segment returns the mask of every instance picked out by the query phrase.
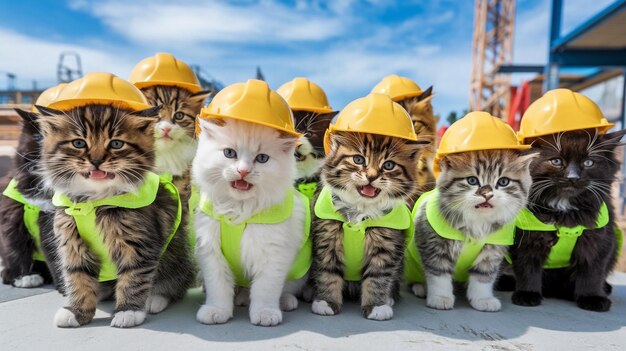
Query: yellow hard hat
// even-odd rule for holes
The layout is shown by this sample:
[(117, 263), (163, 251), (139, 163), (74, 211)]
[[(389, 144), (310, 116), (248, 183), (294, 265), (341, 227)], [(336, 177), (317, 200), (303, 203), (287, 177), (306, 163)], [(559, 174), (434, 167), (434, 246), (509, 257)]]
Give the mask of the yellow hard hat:
[(556, 89), (547, 92), (540, 98), (531, 104), (523, 115), (518, 133), (519, 140), (523, 142), (527, 139), (562, 132), (594, 128), (598, 128), (600, 133), (604, 133), (615, 125), (608, 122), (599, 108), (591, 99), (579, 93), (574, 92), (568, 89)]
[(132, 70), (129, 79), (129, 81), (139, 88), (149, 87), (157, 85), (181, 87), (195, 93), (201, 91), (202, 89), (194, 72), (187, 64), (168, 53), (157, 53), (155, 56), (149, 57), (139, 62)]
[(57, 100), (49, 105), (50, 108), (61, 110), (67, 110), (91, 104), (97, 104), (112, 105), (116, 107), (128, 109), (135, 111), (143, 110), (151, 107), (140, 90), (127, 81), (110, 73), (94, 72), (86, 75), (66, 85), (60, 93)]
[(394, 137), (417, 141), (417, 138), (412, 121), (406, 110), (397, 103), (392, 101), (389, 96), (381, 94), (370, 94), (365, 97), (355, 100), (347, 105), (338, 115), (334, 124), (330, 124), (326, 132), (324, 140), (324, 146), (326, 153), (330, 153), (330, 137), (332, 133), (338, 131), (374, 134)]
[(53, 87), (47, 89), (40, 94), (32, 108), (32, 112), (39, 113), (35, 105), (40, 106), (47, 107), (53, 102), (57, 100), (60, 94), (60, 93), (67, 84), (68, 83), (61, 83)]
[(301, 136), (295, 129), (295, 125), (292, 112), (286, 101), (277, 93), (269, 88), (267, 83), (260, 80), (251, 79), (244, 83), (236, 83), (226, 87), (215, 95), (208, 107), (203, 107), (200, 113), (200, 118), (208, 119), (215, 118), (230, 118), (258, 124), (273, 128), (288, 133), (297, 137)]
[(329, 104), (326, 94), (321, 87), (305, 78), (298, 77), (282, 85), (277, 91), (287, 102), (293, 111), (307, 111), (321, 113), (328, 113), (333, 111)]
[(514, 131), (509, 125), (499, 118), (493, 116), (486, 112), (478, 111), (467, 113), (466, 116), (455, 122), (448, 128), (441, 138), (434, 161), (434, 172), (436, 177), (440, 171), (439, 163), (446, 155), (457, 153), (473, 151), (501, 149), (524, 150), (529, 149), (530, 145), (521, 144), (518, 140)]
[(397, 75), (389, 75), (382, 79), (371, 91), (371, 93), (378, 93), (390, 96), (393, 101), (399, 101), (411, 97), (419, 96), (423, 93), (422, 89), (412, 80), (406, 77), (401, 77)]

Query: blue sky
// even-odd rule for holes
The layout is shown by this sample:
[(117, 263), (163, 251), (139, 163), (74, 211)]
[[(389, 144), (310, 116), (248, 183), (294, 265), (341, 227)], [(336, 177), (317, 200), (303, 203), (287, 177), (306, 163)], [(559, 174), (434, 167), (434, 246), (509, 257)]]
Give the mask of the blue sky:
[[(5, 72), (16, 73), (19, 87), (28, 88), (35, 79), (41, 87), (56, 84), (56, 65), (60, 51), (71, 50), (81, 53), (84, 71), (109, 71), (126, 78), (136, 62), (159, 51), (170, 52), (189, 63), (198, 64), (226, 85), (253, 77), (258, 64), (271, 86), (275, 88), (296, 76), (307, 76), (325, 89), (334, 108), (339, 110), (350, 101), (366, 94), (385, 75), (394, 73), (411, 77), (424, 88), (433, 84), (435, 111), (445, 117), (449, 111), (466, 109), (468, 99), (473, 21), (473, 0), (411, 1), (357, 0), (237, 0), (229, 1), (101, 0), (97, 1), (75, 0), (16, 0), (0, 2), (0, 38), (3, 48), (0, 52), (0, 88), (6, 86)], [(549, 0), (517, 0), (517, 9), (514, 63), (544, 63), (547, 55)], [(564, 28), (568, 30), (609, 4), (612, 0), (565, 0)]]

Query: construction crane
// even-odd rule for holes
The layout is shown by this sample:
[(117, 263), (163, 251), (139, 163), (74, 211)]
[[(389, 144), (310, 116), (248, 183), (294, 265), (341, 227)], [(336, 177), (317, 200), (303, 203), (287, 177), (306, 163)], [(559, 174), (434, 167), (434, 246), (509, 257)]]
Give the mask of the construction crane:
[[(68, 83), (76, 79), (80, 78), (83, 74), (82, 69), (81, 58), (77, 52), (69, 51), (65, 51), (60, 54), (59, 61), (57, 67), (57, 78), (59, 83)], [(73, 65), (71, 59), (73, 57)]]
[(472, 110), (481, 110), (489, 112), (495, 116), (502, 117), (506, 116), (510, 97), (510, 75), (498, 73), (499, 66), (512, 64), (513, 54), (513, 43), (515, 11), (515, 0), (475, 0), (474, 25), (472, 55), (472, 67), (470, 87), (470, 106)]

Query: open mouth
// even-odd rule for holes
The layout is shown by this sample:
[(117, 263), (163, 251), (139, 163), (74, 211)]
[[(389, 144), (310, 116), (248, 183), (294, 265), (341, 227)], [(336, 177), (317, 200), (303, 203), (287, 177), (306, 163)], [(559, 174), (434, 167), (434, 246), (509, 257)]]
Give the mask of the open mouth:
[(253, 186), (253, 185), (249, 183), (242, 179), (240, 180), (232, 181), (231, 183), (231, 187), (237, 190), (242, 191), (246, 191), (250, 190)]
[(489, 202), (485, 201), (485, 202), (479, 204), (475, 206), (476, 209), (485, 208), (493, 208), (493, 204), (492, 206)]
[(116, 176), (112, 173), (100, 170), (91, 170), (90, 172), (89, 170), (88, 178), (94, 180), (103, 180), (112, 179)]
[(358, 191), (361, 196), (372, 198), (376, 197), (379, 193), (380, 191), (381, 190), (377, 188), (369, 184), (361, 187), (358, 187)]

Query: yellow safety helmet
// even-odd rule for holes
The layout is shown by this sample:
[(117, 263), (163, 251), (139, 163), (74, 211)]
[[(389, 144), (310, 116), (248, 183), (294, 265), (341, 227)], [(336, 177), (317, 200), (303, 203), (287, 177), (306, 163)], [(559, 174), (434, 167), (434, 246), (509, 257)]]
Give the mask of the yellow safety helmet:
[(67, 84), (68, 83), (61, 83), (57, 85), (47, 89), (41, 93), (34, 104), (32, 108), (32, 112), (39, 113), (35, 105), (40, 106), (47, 107), (53, 102), (57, 100), (60, 94), (60, 93)]
[(199, 117), (204, 119), (219, 118), (230, 118), (258, 124), (273, 128), (288, 133), (297, 137), (302, 136), (295, 129), (295, 125), (292, 112), (286, 101), (277, 93), (271, 89), (266, 82), (254, 79), (250, 79), (245, 83), (236, 83), (226, 87), (216, 94), (208, 106), (202, 108)]
[(329, 104), (326, 94), (321, 87), (305, 78), (298, 77), (282, 85), (277, 91), (287, 102), (293, 111), (307, 111), (321, 113), (328, 113), (333, 111)]
[(417, 137), (410, 117), (404, 108), (396, 102), (393, 102), (389, 96), (382, 94), (370, 94), (365, 97), (355, 100), (347, 105), (338, 115), (335, 122), (330, 124), (325, 134), (324, 143), (325, 153), (330, 153), (330, 140), (331, 134), (338, 131), (374, 134), (394, 137), (417, 141)]
[(371, 91), (371, 93), (378, 93), (390, 96), (393, 101), (400, 101), (407, 98), (421, 95), (423, 92), (419, 85), (412, 80), (406, 77), (402, 77), (394, 74), (384, 77)]
[(540, 98), (531, 104), (523, 115), (521, 122), (520, 128), (517, 135), (520, 141), (525, 142), (527, 139), (556, 133), (577, 130), (597, 128), (600, 133), (604, 133), (615, 125), (608, 122), (599, 108), (591, 99), (579, 93), (574, 92), (568, 89), (556, 89), (547, 92)]
[(493, 116), (486, 112), (479, 111), (475, 111), (467, 114), (466, 116), (455, 122), (446, 130), (441, 139), (434, 160), (434, 172), (436, 177), (440, 172), (439, 162), (447, 155), (457, 153), (473, 151), (501, 149), (524, 150), (529, 149), (530, 145), (521, 144), (518, 140), (514, 131), (509, 125), (499, 118)]
[(158, 85), (169, 86), (177, 86), (188, 90), (194, 94), (202, 90), (198, 80), (194, 72), (187, 64), (168, 53), (157, 53), (155, 56), (149, 57), (139, 62), (132, 70), (129, 79), (136, 87), (141, 88)]
[(48, 107), (59, 110), (70, 110), (74, 108), (94, 104), (112, 105), (116, 107), (138, 111), (151, 108), (141, 91), (129, 82), (110, 73), (94, 72), (86, 75), (66, 85), (59, 94), (58, 99), (50, 104)]

